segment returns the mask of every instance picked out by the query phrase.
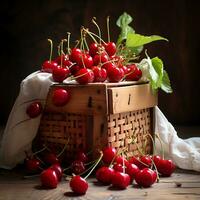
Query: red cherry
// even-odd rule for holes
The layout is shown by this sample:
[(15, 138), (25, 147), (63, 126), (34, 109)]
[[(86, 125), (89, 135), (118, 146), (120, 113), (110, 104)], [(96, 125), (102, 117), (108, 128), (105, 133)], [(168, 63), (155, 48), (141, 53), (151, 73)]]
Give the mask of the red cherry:
[(74, 48), (71, 50), (70, 59), (72, 62), (77, 62), (75, 63), (80, 62), (81, 62), (81, 58), (82, 52), (79, 48)]
[(95, 66), (99, 65), (100, 63), (104, 63), (108, 61), (109, 59), (108, 55), (107, 54), (103, 52), (104, 53), (97, 54), (94, 56), (93, 61)]
[(123, 172), (124, 170), (124, 169), (123, 165), (119, 163), (115, 163), (113, 167), (114, 170), (119, 172)]
[(172, 160), (169, 160), (161, 159), (158, 164), (157, 169), (160, 174), (165, 177), (167, 177), (171, 176), (171, 175), (174, 171), (176, 167)]
[(63, 67), (67, 67), (65, 66), (69, 67), (73, 65), (73, 61), (72, 63), (69, 59), (65, 60), (63, 62)]
[(124, 66), (124, 61), (125, 61), (123, 57), (122, 56), (114, 55), (112, 56), (110, 56), (110, 58), (112, 61), (113, 62), (114, 62), (116, 66), (121, 68), (122, 67)]
[(69, 183), (71, 188), (74, 193), (81, 195), (85, 194), (88, 188), (88, 184), (86, 180), (81, 177), (77, 175), (75, 176), (73, 176)]
[(102, 159), (104, 163), (109, 164), (110, 164), (112, 160), (113, 160), (116, 155), (117, 152), (115, 148), (113, 147), (105, 147), (103, 150), (103, 155)]
[(56, 188), (58, 184), (58, 179), (56, 173), (53, 169), (47, 168), (49, 169), (44, 170), (41, 174), (40, 176), (40, 180), (42, 185), (43, 186), (47, 188)]
[(127, 166), (128, 164), (129, 166), (129, 163), (126, 158), (125, 158), (121, 156), (116, 156), (115, 161), (116, 163)]
[(141, 166), (141, 164), (139, 156), (133, 156), (129, 159), (129, 163), (134, 164), (139, 167)]
[(98, 50), (98, 44), (96, 43), (91, 43), (89, 47), (89, 54), (93, 57), (97, 54)]
[(93, 65), (93, 60), (91, 56), (87, 54), (82, 53), (81, 55), (81, 59), (77, 61), (77, 64), (81, 67), (91, 68)]
[(94, 80), (94, 74), (92, 70), (91, 69), (83, 68), (81, 69), (77, 72), (75, 76), (76, 80), (79, 84), (83, 84), (92, 83)]
[(69, 99), (70, 99), (70, 95), (68, 91), (64, 89), (60, 88), (56, 89), (53, 91), (52, 97), (52, 101), (55, 106), (63, 106), (68, 103)]
[(35, 158), (30, 158), (32, 159), (27, 158), (25, 161), (25, 165), (27, 170), (30, 172), (35, 172), (39, 169), (40, 165), (41, 164), (39, 160)]
[(126, 169), (126, 173), (129, 174), (131, 181), (132, 182), (138, 172), (140, 171), (137, 165), (133, 164), (128, 163), (130, 164), (128, 165), (127, 165)]
[(60, 83), (62, 82), (69, 76), (70, 72), (69, 68), (67, 67), (62, 67), (58, 66), (53, 70), (52, 74), (54, 82), (55, 81)]
[(141, 164), (140, 165), (140, 169), (144, 168), (149, 167), (152, 165), (152, 160), (150, 156), (144, 155), (146, 156), (141, 156), (140, 158)]
[(42, 65), (42, 71), (45, 72), (52, 73), (53, 69), (58, 66), (58, 63), (57, 63), (53, 61), (49, 62), (51, 61), (45, 61)]
[(81, 67), (77, 65), (73, 65), (69, 68), (72, 75), (75, 75), (81, 68)]
[(119, 189), (126, 189), (130, 183), (130, 176), (128, 174), (120, 172), (115, 171), (113, 174), (112, 179), (112, 183), (113, 187), (115, 187)]
[(62, 63), (63, 65), (65, 61), (69, 59), (69, 56), (64, 54), (63, 54), (59, 56), (55, 59), (56, 64), (57, 62), (59, 66), (61, 64), (61, 60), (62, 58)]
[(80, 174), (85, 171), (85, 167), (83, 162), (79, 160), (76, 160), (72, 162), (71, 166), (73, 173), (77, 175)]
[(129, 81), (137, 81), (141, 78), (142, 74), (142, 71), (134, 64), (132, 64), (130, 65), (127, 66), (128, 71), (127, 69), (126, 80)]
[(111, 184), (112, 178), (114, 171), (113, 169), (109, 167), (104, 166), (100, 168), (96, 171), (96, 179), (103, 184), (107, 185), (110, 184)]
[(57, 164), (53, 164), (50, 168), (55, 171), (56, 174), (59, 182), (60, 180), (61, 182), (63, 171), (60, 165), (61, 164), (55, 163)]
[(94, 74), (94, 82), (104, 82), (107, 78), (107, 73), (106, 69), (95, 66), (94, 67), (93, 65), (92, 70)]
[(125, 66), (123, 66), (119, 68), (123, 69), (125, 76), (128, 72), (128, 68)]
[(111, 62), (106, 62), (108, 63), (104, 63), (102, 66), (102, 68), (106, 69), (107, 72), (109, 68), (116, 67), (116, 65), (115, 64)]
[(141, 170), (135, 175), (135, 180), (138, 185), (144, 187), (150, 187), (155, 181), (155, 174), (153, 173), (156, 173), (152, 170), (148, 168), (145, 168)]
[(157, 168), (159, 162), (162, 158), (158, 155), (154, 155), (152, 158), (153, 161)]
[(108, 78), (109, 82), (119, 82), (123, 79), (124, 75), (124, 72), (122, 68), (114, 67), (109, 67), (107, 72), (108, 74)]
[(53, 153), (47, 153), (44, 157), (45, 164), (46, 163), (49, 165), (58, 164), (59, 162), (59, 160), (57, 156)]
[(80, 152), (77, 152), (76, 156), (76, 160), (83, 161), (81, 162), (86, 163), (88, 161), (88, 157), (87, 156), (83, 151), (78, 151)]
[(27, 108), (26, 111), (27, 115), (31, 118), (35, 118), (39, 116), (41, 114), (42, 110), (42, 104), (39, 102), (35, 102), (31, 103)]
[(113, 42), (109, 42), (105, 44), (104, 45), (105, 49), (109, 56), (113, 56), (116, 52), (116, 44)]

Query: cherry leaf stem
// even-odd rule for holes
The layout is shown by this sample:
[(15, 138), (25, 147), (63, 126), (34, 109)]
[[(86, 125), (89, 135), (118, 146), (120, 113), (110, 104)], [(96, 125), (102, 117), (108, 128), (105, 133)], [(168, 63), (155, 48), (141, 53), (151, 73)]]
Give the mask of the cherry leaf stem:
[(69, 32), (67, 32), (67, 53), (70, 54), (70, 37), (71, 33)]
[(109, 22), (110, 17), (108, 15), (107, 20), (107, 30), (108, 42), (110, 42), (110, 35)]
[(92, 39), (97, 45), (98, 43), (94, 37), (93, 38), (92, 32), (91, 32), (87, 29), (84, 28), (84, 30)]
[(155, 135), (159, 141), (161, 146), (162, 159), (164, 159), (164, 150), (162, 141), (159, 135), (157, 134), (155, 134)]
[(97, 19), (95, 18), (93, 18), (92, 21), (93, 24), (97, 27), (99, 36), (99, 44), (101, 45), (101, 39), (100, 38), (102, 38), (101, 33), (101, 31), (98, 25), (95, 20)]
[(37, 151), (32, 154), (33, 156), (44, 151), (45, 149), (46, 151), (46, 147), (41, 148), (43, 149)]
[(49, 61), (51, 64), (53, 50), (53, 43), (51, 39), (48, 39), (48, 41), (50, 44), (50, 52)]
[(100, 157), (99, 158), (92, 168), (90, 172), (83, 178), (86, 179), (87, 179), (93, 171), (97, 165), (98, 165), (101, 160), (103, 156), (103, 152), (101, 151), (100, 153)]

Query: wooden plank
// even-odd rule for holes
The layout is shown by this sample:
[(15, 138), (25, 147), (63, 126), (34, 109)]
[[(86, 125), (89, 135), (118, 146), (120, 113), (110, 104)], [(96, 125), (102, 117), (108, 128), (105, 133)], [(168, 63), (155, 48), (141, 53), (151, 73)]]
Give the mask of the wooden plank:
[(109, 112), (112, 114), (124, 112), (133, 111), (137, 110), (156, 106), (158, 102), (157, 97), (157, 93), (154, 94), (151, 89), (149, 84), (140, 84), (142, 85), (137, 85), (121, 87), (108, 88), (108, 94), (109, 108)]
[[(45, 111), (49, 112), (62, 113), (64, 112), (92, 114), (107, 113), (108, 108), (107, 101), (107, 94), (106, 85), (104, 84), (100, 84), (96, 85), (93, 87), (88, 87), (88, 85), (71, 85), (63, 84), (61, 85), (56, 85), (52, 86), (48, 94)], [(52, 101), (52, 94), (55, 88), (61, 88), (65, 89), (69, 92), (70, 96), (70, 98), (69, 102), (65, 105), (60, 107), (61, 106), (55, 106)]]

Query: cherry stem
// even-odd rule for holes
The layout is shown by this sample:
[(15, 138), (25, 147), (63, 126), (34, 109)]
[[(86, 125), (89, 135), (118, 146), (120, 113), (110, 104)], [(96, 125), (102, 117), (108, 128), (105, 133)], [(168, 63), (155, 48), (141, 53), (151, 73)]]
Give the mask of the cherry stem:
[(97, 165), (98, 165), (101, 160), (103, 156), (103, 152), (101, 151), (100, 153), (100, 157), (99, 158), (92, 168), (90, 172), (83, 178), (86, 179), (87, 179), (93, 171)]
[(84, 43), (86, 47), (87, 50), (89, 50), (89, 48), (87, 44), (86, 38), (84, 36)]
[[(94, 33), (90, 32), (91, 35), (93, 35), (99, 39), (101, 39), (99, 40), (105, 44), (107, 43), (104, 41), (104, 40)], [(89, 33), (88, 32), (88, 34), (89, 34)], [(96, 41), (96, 43), (97, 43), (97, 42)]]
[(162, 141), (159, 135), (157, 134), (154, 135), (158, 138), (158, 139), (160, 143), (161, 147), (162, 159), (164, 159), (164, 150)]
[(108, 42), (110, 42), (110, 35), (109, 22), (110, 17), (108, 15), (107, 20), (107, 30)]
[(155, 153), (155, 148), (156, 150), (155, 143), (155, 142), (151, 134), (147, 133), (149, 134), (147, 134), (143, 137), (148, 137), (146, 136), (150, 137), (151, 141), (152, 141), (153, 149), (153, 156)]
[[(84, 30), (92, 39), (97, 45), (98, 43), (94, 37), (93, 38), (92, 32), (91, 32), (87, 29), (84, 28)], [(95, 36), (97, 36), (96, 34)]]
[(24, 104), (37, 101), (41, 101), (45, 102), (47, 100), (43, 99), (34, 99), (30, 100), (23, 102), (20, 104), (18, 105), (20, 106)]
[(99, 43), (101, 46), (101, 37), (102, 39), (101, 35), (101, 31), (98, 25), (95, 20), (97, 19), (94, 17), (93, 17), (92, 21), (97, 28), (99, 33), (99, 40), (100, 38)]
[(40, 174), (34, 174), (36, 175), (24, 176), (22, 177), (25, 179), (36, 177), (40, 176)]
[(61, 67), (62, 69), (63, 59), (63, 44), (64, 40), (61, 40), (61, 46), (60, 50), (61, 62)]
[(123, 173), (125, 173), (125, 167), (124, 158), (124, 154), (122, 150), (122, 155), (123, 161), (122, 159), (123, 163)]
[(151, 159), (152, 162), (156, 172), (157, 176), (157, 182), (159, 182), (159, 176), (157, 168), (155, 162), (154, 163), (153, 159)]
[(46, 148), (47, 147), (43, 147), (42, 149), (37, 151), (32, 154), (33, 156), (44, 151)]
[(68, 139), (65, 145), (61, 151), (57, 156), (58, 157), (60, 157), (63, 153), (67, 147), (68, 143), (69, 143), (69, 139)]
[(48, 41), (50, 44), (50, 52), (49, 61), (51, 64), (53, 50), (53, 43), (51, 39), (48, 39)]
[(71, 33), (69, 32), (67, 32), (67, 53), (70, 54), (70, 37)]

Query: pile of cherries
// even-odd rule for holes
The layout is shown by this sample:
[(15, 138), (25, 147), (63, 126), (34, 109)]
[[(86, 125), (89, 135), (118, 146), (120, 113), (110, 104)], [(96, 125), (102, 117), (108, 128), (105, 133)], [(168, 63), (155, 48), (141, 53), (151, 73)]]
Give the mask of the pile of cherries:
[[(87, 179), (94, 170), (97, 181), (103, 185), (111, 186), (117, 189), (125, 189), (131, 184), (137, 187), (137, 186), (146, 188), (150, 186), (159, 181), (159, 176), (165, 177), (169, 177), (174, 172), (175, 168), (174, 163), (170, 160), (162, 159), (159, 155), (149, 156), (151, 155), (134, 156), (128, 159), (125, 158), (123, 153), (119, 155), (114, 147), (105, 147), (102, 151), (100, 157), (96, 160), (88, 163), (89, 159), (87, 154), (83, 151), (79, 151), (76, 155), (74, 161), (65, 169), (61, 167), (61, 163), (58, 156), (52, 152), (48, 152), (43, 158), (42, 165), (41, 160), (32, 155), (32, 157), (28, 156), (25, 160), (25, 165), (27, 170), (32, 173), (42, 171), (40, 175), (40, 180), (43, 187), (52, 189), (57, 187), (63, 176), (69, 176), (65, 174), (69, 169), (70, 174), (70, 179), (69, 184), (72, 191), (77, 194), (82, 195), (86, 193), (88, 189), (88, 184)], [(44, 166), (44, 162), (48, 167), (44, 169), (40, 166)], [(87, 174), (84, 178), (81, 176)]]
[[(109, 27), (108, 30), (108, 42), (105, 42), (101, 37), (101, 32), (99, 27), (93, 19), (93, 22), (97, 27), (99, 31), (99, 35), (94, 34), (87, 29), (83, 27), (81, 29), (81, 37), (79, 41), (79, 46), (72, 48), (69, 47), (69, 41), (70, 37), (68, 32), (68, 39), (61, 40), (59, 51), (60, 55), (54, 60), (51, 59), (52, 55), (53, 43), (49, 38), (48, 40), (51, 44), (51, 51), (49, 60), (45, 61), (42, 65), (42, 71), (45, 72), (52, 73), (53, 81), (61, 83), (70, 76), (80, 84), (86, 84), (94, 82), (118, 82), (126, 80), (127, 81), (137, 81), (142, 77), (142, 72), (137, 66), (134, 62), (130, 62), (131, 60), (130, 55), (128, 58), (123, 54), (123, 50), (110, 40)], [(63, 48), (63, 44), (66, 40), (68, 42), (67, 53), (64, 53)], [(92, 40), (88, 46), (86, 39), (89, 36)]]

